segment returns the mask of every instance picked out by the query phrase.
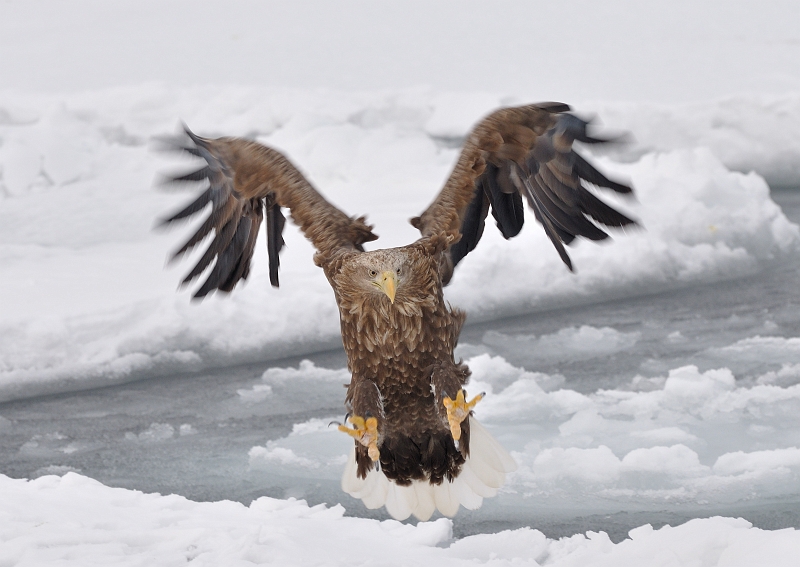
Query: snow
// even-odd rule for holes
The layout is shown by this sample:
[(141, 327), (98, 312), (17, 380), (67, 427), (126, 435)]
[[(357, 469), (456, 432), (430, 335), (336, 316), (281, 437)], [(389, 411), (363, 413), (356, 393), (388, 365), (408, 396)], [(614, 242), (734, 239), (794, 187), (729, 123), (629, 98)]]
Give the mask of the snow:
[[(109, 487), (87, 477), (67, 458), (89, 454), (101, 441), (43, 423), (1, 461), (31, 458), (34, 481), (0, 476), (0, 565), (348, 564), (639, 565), (795, 565), (800, 539), (795, 529), (764, 531), (741, 519), (706, 517), (750, 504), (784, 510), (800, 499), (800, 338), (779, 311), (792, 312), (793, 305), (770, 306), (762, 316), (736, 312), (655, 333), (643, 312), (643, 325), (575, 322), (533, 333), (490, 330), (458, 347), (474, 373), (469, 392), (487, 391), (476, 415), (520, 463), (498, 495), (484, 502), (480, 518), (490, 522), (517, 516), (535, 527), (530, 510), (551, 514), (665, 510), (700, 517), (675, 527), (640, 526), (616, 544), (602, 531), (551, 540), (531, 527), (454, 539), (459, 517), (414, 525), (344, 516), (338, 481), (352, 443), (330, 426), (348, 372), (307, 362), (264, 369), (266, 362), (338, 347), (338, 320), (330, 288), (310, 260), (313, 250), (292, 227), (287, 231), (279, 291), (269, 288), (264, 247), (259, 245), (250, 281), (231, 295), (194, 303), (174, 286), (190, 263), (165, 267), (165, 258), (191, 227), (167, 234), (152, 230), (156, 220), (191, 197), (158, 187), (161, 172), (188, 171), (192, 162), (153, 153), (155, 137), (174, 132), (182, 119), (201, 135), (246, 135), (284, 151), (324, 194), (349, 214), (369, 214), (383, 247), (406, 244), (417, 236), (406, 220), (427, 206), (456, 160), (458, 145), (474, 122), (497, 106), (543, 100), (566, 100), (583, 116), (598, 115), (601, 132), (629, 132), (626, 143), (586, 153), (604, 172), (634, 183), (636, 200), (607, 197), (644, 227), (615, 234), (611, 245), (580, 244), (569, 250), (579, 273), (570, 275), (532, 219), (520, 237), (507, 243), (489, 226), (481, 246), (460, 265), (447, 298), (470, 313), (470, 322), (685, 290), (764, 274), (797, 260), (800, 231), (770, 198), (769, 186), (797, 188), (800, 177), (800, 4), (790, 0), (758, 3), (677, 0), (661, 7), (637, 2), (488, 2), (484, 0), (390, 3), (196, 2), (6, 0), (0, 8), (0, 402), (255, 362), (260, 370), (230, 389), (222, 412), (201, 406), (168, 419), (153, 410), (101, 434), (136, 458), (151, 451), (168, 460), (233, 414), (291, 419), (292, 431), (246, 438), (240, 457), (251, 474), (286, 480), (285, 492), (319, 486), (331, 507), (262, 497), (247, 506), (229, 501), (205, 502)], [(589, 369), (637, 351), (654, 352), (632, 371), (609, 377), (605, 389), (578, 387), (569, 371)], [(0, 414), (0, 434), (17, 437), (21, 424)], [(747, 336), (732, 335), (748, 317), (759, 321)], [(656, 341), (671, 344), (671, 356), (660, 358)], [(181, 478), (187, 484), (206, 473), (199, 467)], [(347, 513), (364, 515), (360, 503), (350, 499)], [(703, 332), (732, 338), (708, 341)]]
[(5, 500), (0, 515), (4, 545), (0, 547), (0, 562), (21, 567), (49, 564), (70, 565), (102, 564), (107, 565), (247, 565), (266, 563), (277, 565), (347, 565), (377, 562), (384, 565), (434, 564), (448, 566), (484, 564), (546, 566), (599, 565), (696, 565), (743, 566), (752, 565), (793, 566), (800, 551), (800, 534), (792, 529), (769, 531), (757, 529), (744, 520), (718, 517), (693, 520), (680, 526), (655, 530), (648, 524), (630, 531), (629, 538), (614, 545), (604, 533), (591, 532), (553, 541), (531, 528), (452, 539), (452, 521), (444, 518), (414, 525), (344, 516), (343, 507), (309, 506), (302, 500), (261, 497), (247, 506), (232, 502), (197, 503), (175, 495), (165, 496), (109, 487), (70, 471), (62, 477), (48, 475), (31, 481), (11, 479), (0, 474), (0, 488)]
[[(380, 236), (379, 246), (403, 245), (417, 237), (406, 220), (423, 210), (445, 179), (458, 153), (442, 136), (465, 135), (472, 121), (501, 101), (467, 93), (445, 96), (432, 91), (354, 93), (235, 87), (175, 88), (140, 86), (72, 94), (25, 96), (7, 95), (0, 106), (8, 118), (0, 126), (0, 193), (5, 195), (0, 213), (0, 252), (6, 276), (0, 283), (4, 317), (0, 326), (0, 399), (10, 399), (241, 362), (271, 360), (338, 345), (338, 316), (324, 275), (309, 261), (313, 251), (294, 228), (287, 231), (287, 248), (282, 255), (281, 290), (269, 288), (263, 247), (258, 247), (251, 279), (229, 298), (214, 297), (198, 305), (174, 291), (180, 272), (164, 268), (164, 254), (186, 236), (151, 230), (155, 221), (190, 196), (151, 187), (159, 171), (187, 170), (193, 162), (153, 154), (148, 139), (174, 131), (176, 116), (181, 116), (199, 132), (249, 135), (284, 150), (335, 203), (351, 214), (368, 213)], [(731, 171), (711, 149), (694, 147), (694, 134), (687, 128), (684, 148), (645, 153), (627, 164), (609, 155), (594, 158), (603, 170), (634, 183), (638, 201), (608, 197), (640, 220), (643, 228), (616, 235), (613, 245), (578, 244), (571, 251), (578, 275), (565, 271), (542, 230), (531, 221), (521, 236), (506, 243), (491, 226), (480, 246), (461, 264), (447, 297), (469, 312), (472, 321), (578, 303), (627, 297), (744, 275), (797, 249), (800, 233), (769, 197), (768, 187), (758, 174)], [(796, 99), (790, 116), (800, 116), (800, 99)], [(757, 164), (767, 174), (773, 164), (767, 161)], [(385, 196), (403, 194), (400, 205)], [(788, 134), (771, 141), (781, 147)], [(456, 126), (454, 116), (466, 117)], [(635, 133), (639, 124), (626, 124)]]
[(594, 109), (606, 124), (631, 132), (632, 144), (618, 148), (613, 152), (618, 158), (631, 160), (647, 152), (672, 150), (689, 147), (707, 147), (729, 168), (742, 172), (757, 171), (774, 187), (796, 187), (800, 169), (796, 157), (800, 141), (795, 133), (800, 127), (799, 96), (795, 93), (778, 96), (754, 95), (748, 96), (729, 96), (713, 101), (685, 103), (677, 105), (608, 103), (596, 105)]

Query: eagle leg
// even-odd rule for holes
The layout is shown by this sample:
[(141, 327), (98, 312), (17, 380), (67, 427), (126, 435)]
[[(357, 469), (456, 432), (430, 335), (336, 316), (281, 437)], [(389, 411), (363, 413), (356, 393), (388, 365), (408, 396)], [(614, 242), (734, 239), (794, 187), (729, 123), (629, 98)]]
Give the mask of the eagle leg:
[(484, 393), (479, 394), (467, 403), (465, 396), (465, 390), (461, 389), (454, 400), (449, 397), (444, 397), (443, 403), (447, 411), (447, 418), (451, 433), (455, 441), (459, 441), (461, 436), (461, 424), (470, 414), (475, 405), (484, 397)]
[[(464, 435), (468, 435), (468, 421), (463, 428), (462, 423), (482, 395), (472, 400), (468, 405), (465, 401), (465, 393), (463, 389), (470, 375), (469, 369), (464, 364), (440, 363), (434, 365), (431, 372), (431, 389), (434, 396), (436, 407), (443, 421), (447, 423), (453, 438), (457, 446)], [(468, 438), (464, 448), (464, 455), (468, 454)], [(456, 394), (455, 401), (449, 396)]]
[(383, 428), (384, 412), (382, 398), (377, 386), (372, 380), (364, 379), (358, 379), (354, 378), (349, 387), (346, 404), (349, 411), (348, 421), (352, 424), (352, 428), (341, 424), (338, 429), (353, 437), (357, 442), (367, 448), (367, 453), (372, 463), (363, 462), (364, 474), (370, 469), (373, 463), (378, 463), (380, 458), (380, 452), (377, 446), (383, 441), (380, 434)]
[(338, 427), (339, 430), (346, 433), (351, 436), (357, 441), (368, 448), (368, 454), (373, 462), (378, 462), (380, 457), (380, 452), (377, 446), (378, 436), (378, 420), (374, 417), (369, 417), (365, 420), (362, 416), (348, 416), (348, 420), (353, 426), (352, 428), (340, 424)]

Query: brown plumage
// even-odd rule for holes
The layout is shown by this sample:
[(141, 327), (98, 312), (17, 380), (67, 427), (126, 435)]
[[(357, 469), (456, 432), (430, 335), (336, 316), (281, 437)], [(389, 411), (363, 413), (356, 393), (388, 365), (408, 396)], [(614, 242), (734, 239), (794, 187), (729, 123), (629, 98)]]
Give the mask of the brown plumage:
[[(448, 487), (472, 458), (475, 472), (486, 465), (470, 454), (471, 424), (483, 431), (472, 418), (461, 421), (460, 437), (449, 428), (444, 398), (455, 398), (468, 382), (469, 370), (452, 355), (466, 314), (445, 304), (442, 290), (452, 276), (454, 267), (479, 243), (490, 210), (505, 239), (518, 235), (524, 221), (524, 198), (567, 266), (573, 268), (562, 243), (569, 244), (577, 235), (598, 241), (608, 235), (588, 218), (609, 226), (623, 226), (635, 222), (599, 200), (584, 184), (588, 183), (626, 194), (632, 189), (606, 178), (572, 150), (573, 141), (596, 143), (605, 141), (587, 136), (586, 123), (566, 112), (570, 108), (558, 102), (499, 109), (482, 120), (469, 135), (453, 171), (435, 200), (412, 224), (421, 231), (421, 239), (405, 247), (365, 252), (362, 245), (377, 238), (363, 217), (349, 217), (326, 201), (281, 153), (257, 143), (237, 138), (203, 139), (186, 130), (187, 137), (173, 145), (207, 161), (201, 170), (178, 177), (172, 181), (209, 180), (209, 188), (186, 208), (166, 219), (165, 224), (195, 214), (211, 204), (211, 214), (197, 232), (175, 254), (176, 258), (213, 233), (211, 244), (184, 282), (194, 280), (215, 260), (207, 278), (194, 295), (201, 298), (213, 290), (228, 291), (248, 275), (259, 226), (266, 215), (271, 285), (278, 286), (278, 256), (283, 244), (284, 208), (317, 250), (313, 261), (322, 268), (333, 289), (340, 313), (342, 339), (352, 376), (345, 402), (351, 415), (377, 420), (376, 439), (355, 443), (354, 478), (342, 480), (345, 488), (373, 507), (385, 504), (394, 516), (429, 516), (435, 506), (445, 513), (454, 513), (459, 503), (473, 506), (498, 487), (486, 472), (471, 495), (447, 496)], [(481, 446), (490, 445), (488, 461), (501, 474), (510, 467), (502, 449), (484, 440)], [(390, 482), (375, 490), (364, 485), (378, 469)], [(421, 495), (419, 486), (442, 487), (435, 497)], [(406, 487), (407, 505), (394, 504), (399, 487)], [(379, 467), (370, 455), (377, 447)]]

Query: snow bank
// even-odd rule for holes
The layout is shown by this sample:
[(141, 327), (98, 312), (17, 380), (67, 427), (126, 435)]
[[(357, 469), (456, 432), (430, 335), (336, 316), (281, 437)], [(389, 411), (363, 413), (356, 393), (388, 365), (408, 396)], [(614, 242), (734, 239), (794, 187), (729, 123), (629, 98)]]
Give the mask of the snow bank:
[(265, 563), (277, 565), (347, 565), (373, 563), (388, 565), (529, 565), (533, 566), (612, 565), (617, 567), (677, 564), (794, 566), (800, 553), (800, 534), (794, 529), (769, 531), (753, 528), (746, 520), (718, 517), (692, 520), (683, 525), (655, 530), (648, 524), (630, 531), (629, 538), (615, 545), (604, 532), (589, 532), (558, 540), (547, 539), (541, 532), (529, 528), (468, 537), (452, 542), (452, 521), (444, 519), (412, 525), (343, 516), (343, 507), (309, 506), (303, 501), (260, 498), (247, 507), (233, 502), (196, 503), (176, 495), (165, 496), (109, 487), (72, 472), (62, 477), (46, 476), (32, 481), (16, 480), (0, 475), (0, 544), (0, 563), (21, 567), (47, 564), (72, 565), (102, 564), (107, 565), (247, 565)]
[(633, 160), (649, 152), (666, 152), (680, 148), (703, 147), (710, 149), (718, 159), (730, 169), (743, 172), (757, 171), (772, 187), (790, 187), (796, 190), (800, 184), (800, 161), (796, 158), (800, 152), (800, 137), (796, 136), (800, 128), (800, 96), (796, 94), (776, 97), (764, 96), (737, 96), (715, 101), (676, 105), (601, 103), (590, 105), (603, 122), (631, 133), (630, 144), (615, 148), (610, 152), (619, 159)]
[[(171, 88), (150, 85), (62, 95), (3, 93), (0, 99), (0, 254), (4, 275), (0, 284), (3, 316), (0, 326), (0, 400), (201, 368), (294, 355), (338, 345), (338, 317), (327, 281), (310, 260), (313, 250), (295, 230), (289, 230), (282, 260), (281, 290), (268, 287), (264, 246), (258, 246), (252, 278), (229, 298), (214, 297), (193, 305), (186, 294), (175, 294), (175, 284), (189, 265), (163, 270), (166, 252), (184, 238), (189, 229), (167, 235), (151, 230), (155, 219), (191, 197), (187, 194), (152, 188), (158, 171), (187, 170), (192, 162), (161, 158), (147, 149), (150, 138), (173, 131), (179, 117), (203, 135), (248, 135), (285, 151), (335, 204), (352, 214), (368, 213), (383, 246), (404, 245), (418, 236), (406, 220), (428, 205), (456, 160), (458, 141), (479, 117), (501, 103), (519, 102), (488, 94), (439, 93), (426, 90), (353, 93), (234, 87)], [(544, 308), (639, 294), (751, 273), (763, 263), (796, 250), (800, 234), (769, 198), (768, 187), (758, 175), (729, 171), (743, 166), (743, 139), (755, 140), (760, 148), (747, 162), (764, 174), (785, 175), (785, 163), (797, 163), (796, 122), (800, 113), (800, 98), (788, 96), (775, 102), (744, 99), (711, 103), (687, 114), (721, 113), (732, 127), (721, 128), (715, 120), (686, 119), (684, 107), (662, 107), (660, 114), (628, 105), (603, 110), (607, 125), (629, 129), (641, 141), (631, 155), (595, 159), (608, 173), (632, 180), (639, 202), (619, 200), (619, 206), (641, 220), (644, 228), (618, 237), (612, 245), (579, 244), (571, 251), (578, 275), (567, 273), (540, 228), (531, 221), (521, 236), (507, 243), (490, 227), (480, 247), (463, 262), (447, 296), (477, 320)], [(655, 135), (673, 117), (669, 137)]]

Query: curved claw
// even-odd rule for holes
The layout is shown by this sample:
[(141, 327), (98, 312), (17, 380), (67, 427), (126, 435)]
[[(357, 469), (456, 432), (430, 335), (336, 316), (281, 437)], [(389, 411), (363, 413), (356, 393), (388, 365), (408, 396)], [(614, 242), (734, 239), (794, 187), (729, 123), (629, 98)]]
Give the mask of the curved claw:
[(380, 453), (377, 446), (378, 434), (378, 423), (376, 417), (370, 417), (365, 420), (362, 416), (348, 416), (347, 419), (353, 426), (352, 428), (345, 425), (339, 424), (338, 429), (354, 438), (355, 440), (368, 448), (368, 454), (373, 462), (379, 461)]
[(485, 396), (484, 392), (478, 395), (468, 402), (465, 399), (465, 392), (463, 389), (459, 391), (455, 400), (444, 396), (443, 403), (447, 411), (447, 417), (452, 437), (455, 441), (459, 441), (461, 436), (461, 424), (467, 417), (478, 402)]

